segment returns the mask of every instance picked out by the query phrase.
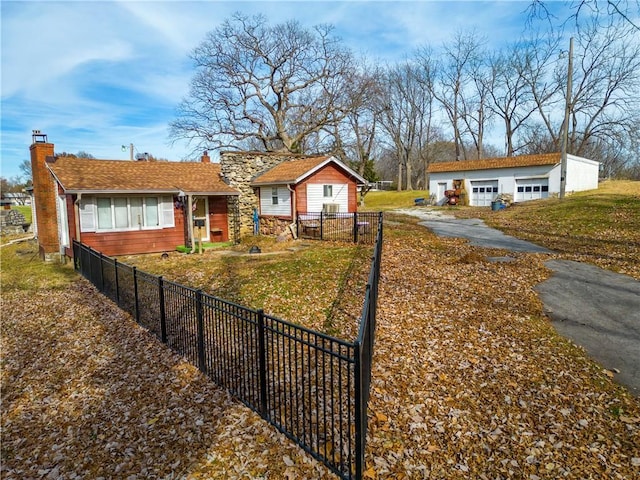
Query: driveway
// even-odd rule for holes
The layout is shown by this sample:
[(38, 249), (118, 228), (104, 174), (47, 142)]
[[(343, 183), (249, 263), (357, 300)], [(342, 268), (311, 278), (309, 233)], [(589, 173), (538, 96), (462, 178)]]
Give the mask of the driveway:
[[(552, 320), (557, 331), (582, 347), (605, 368), (613, 372), (616, 380), (628, 387), (632, 394), (640, 397), (640, 282), (629, 276), (614, 273), (589, 264), (562, 260), (549, 260), (544, 264), (554, 272), (553, 276), (536, 287), (544, 306), (545, 312)], [(438, 235), (468, 239), (472, 245), (488, 248), (499, 248), (517, 252), (554, 253), (546, 248), (509, 236), (489, 227), (480, 219), (457, 219), (438, 210), (415, 208), (398, 210), (394, 212), (420, 217), (419, 224), (428, 228)]]

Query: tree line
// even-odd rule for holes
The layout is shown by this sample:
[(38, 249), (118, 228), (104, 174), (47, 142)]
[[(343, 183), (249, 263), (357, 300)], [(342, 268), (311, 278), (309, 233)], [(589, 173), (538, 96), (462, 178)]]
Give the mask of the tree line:
[[(345, 161), (370, 180), (394, 178), (399, 189), (427, 188), (426, 171), (431, 162), (560, 151), (562, 124), (566, 102), (570, 110), (568, 153), (600, 160), (604, 176), (640, 178), (640, 136), (636, 128), (640, 119), (640, 40), (638, 27), (620, 15), (594, 15), (561, 25), (553, 24), (550, 16), (536, 23), (534, 17), (520, 38), (499, 49), (488, 48), (488, 42), (476, 31), (459, 31), (442, 45), (424, 45), (399, 62), (382, 64), (356, 57), (327, 24), (305, 29), (297, 20), (273, 25), (264, 16), (237, 13), (209, 33), (191, 55), (196, 70), (188, 92), (170, 126), (172, 140), (188, 140), (194, 149), (235, 149), (333, 154)], [(566, 98), (568, 35), (565, 30), (570, 27), (575, 41), (572, 96)], [(543, 2), (531, 2), (539, 8)]]

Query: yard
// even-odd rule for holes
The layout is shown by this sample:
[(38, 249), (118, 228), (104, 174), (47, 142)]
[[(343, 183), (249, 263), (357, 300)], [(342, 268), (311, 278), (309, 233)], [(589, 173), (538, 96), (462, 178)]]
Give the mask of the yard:
[[(515, 254), (516, 262), (500, 264), (487, 262), (485, 257), (502, 253), (474, 248), (460, 240), (437, 238), (413, 220), (388, 213), (386, 219), (376, 347), (373, 366), (366, 478), (637, 478), (640, 474), (640, 402), (614, 383), (610, 375), (554, 331), (531, 287), (548, 276), (543, 255)], [(2, 477), (9, 478), (332, 478), (326, 470), (254, 414), (206, 381), (197, 371), (166, 350), (73, 273), (70, 268), (39, 264), (31, 246), (20, 244), (2, 248)], [(261, 255), (249, 255), (247, 243), (232, 254), (211, 251), (203, 255), (129, 258), (124, 261), (255, 308), (353, 339), (369, 253), (366, 247), (310, 242), (279, 244), (260, 238)], [(604, 265), (633, 274), (638, 263), (640, 192), (632, 190), (622, 199), (602, 191), (494, 212), (456, 209), (458, 215), (480, 214), (513, 230), (564, 246), (559, 255), (601, 262), (596, 249), (606, 245)], [(588, 216), (575, 213), (592, 206)], [(541, 228), (555, 235), (540, 236)]]

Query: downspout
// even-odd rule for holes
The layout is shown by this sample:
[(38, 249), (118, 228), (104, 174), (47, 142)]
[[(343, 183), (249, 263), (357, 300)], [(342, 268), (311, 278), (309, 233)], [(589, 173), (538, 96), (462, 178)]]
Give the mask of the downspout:
[(292, 194), (292, 206), (293, 210), (292, 219), (292, 223), (288, 226), (294, 239), (298, 239), (297, 228), (297, 208), (296, 195), (294, 189), (292, 189), (290, 184), (287, 184), (287, 188)]
[(193, 226), (193, 199), (191, 194), (188, 194), (187, 199), (188, 197), (188, 206), (187, 204), (188, 211), (187, 216), (188, 226), (189, 238), (192, 244), (190, 253), (193, 254), (196, 248), (195, 246)]
[(293, 223), (297, 223), (297, 206), (296, 197), (294, 189), (292, 189), (290, 184), (286, 184), (289, 191), (293, 194), (292, 197), (292, 205), (293, 213), (292, 215)]
[(82, 196), (82, 193), (78, 193), (77, 196), (76, 200), (74, 202), (74, 219), (75, 229), (76, 241), (81, 242), (80, 232), (79, 209), (79, 204), (81, 200)]

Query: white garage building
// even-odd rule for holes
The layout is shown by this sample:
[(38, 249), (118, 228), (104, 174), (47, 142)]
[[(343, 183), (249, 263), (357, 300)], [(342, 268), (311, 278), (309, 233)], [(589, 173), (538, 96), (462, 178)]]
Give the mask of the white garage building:
[[(561, 153), (552, 153), (476, 160), (433, 163), (429, 166), (429, 191), (436, 196), (439, 204), (446, 200), (445, 191), (454, 188), (454, 181), (463, 181), (469, 198), (469, 204), (475, 206), (490, 206), (497, 195), (502, 193), (511, 194), (515, 202), (544, 198), (557, 195), (560, 191), (561, 167)], [(572, 155), (567, 155), (567, 173), (565, 193), (598, 188), (599, 162)]]

